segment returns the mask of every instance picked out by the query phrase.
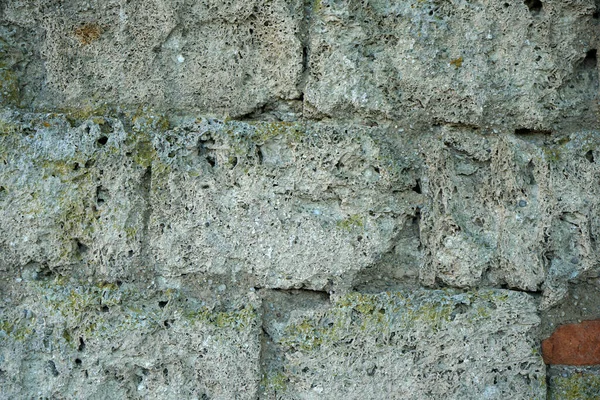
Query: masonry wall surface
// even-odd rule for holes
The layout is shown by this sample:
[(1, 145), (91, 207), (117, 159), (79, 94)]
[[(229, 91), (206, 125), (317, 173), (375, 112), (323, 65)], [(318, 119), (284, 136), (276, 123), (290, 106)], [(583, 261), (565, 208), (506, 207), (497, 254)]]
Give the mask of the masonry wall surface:
[(545, 366), (540, 345), (559, 325), (600, 318), (600, 159), (598, 42), (600, 2), (592, 0), (413, 0), (150, 0), (0, 0), (0, 398), (313, 399), (494, 399), (597, 398), (598, 368)]

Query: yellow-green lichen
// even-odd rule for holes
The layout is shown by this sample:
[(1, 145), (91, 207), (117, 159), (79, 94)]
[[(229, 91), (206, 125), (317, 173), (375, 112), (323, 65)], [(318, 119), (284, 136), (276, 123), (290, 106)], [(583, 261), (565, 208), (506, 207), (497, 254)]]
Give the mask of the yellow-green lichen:
[(597, 400), (600, 393), (600, 376), (586, 373), (575, 373), (567, 377), (554, 377), (550, 379), (549, 400)]
[(300, 124), (296, 123), (278, 121), (280, 122), (252, 122), (251, 125), (255, 128), (250, 138), (256, 143), (260, 145), (265, 143), (274, 138), (281, 137), (290, 142), (300, 142), (305, 135), (304, 130)]
[(346, 218), (337, 222), (337, 227), (342, 230), (350, 232), (355, 229), (362, 228), (364, 227), (364, 217), (357, 214), (353, 214)]
[(4, 332), (7, 336), (17, 341), (21, 341), (25, 340), (31, 336), (33, 332), (31, 321), (25, 321), (21, 320), (11, 321), (4, 319), (0, 320), (0, 332)]
[(18, 105), (19, 101), (19, 97), (20, 93), (17, 75), (12, 71), (8, 69), (0, 68), (0, 104), (7, 104)]
[(555, 147), (550, 147), (545, 146), (543, 149), (545, 160), (549, 162), (556, 162), (560, 161), (561, 157), (561, 151), (559, 148)]
[(303, 351), (311, 351), (323, 345), (333, 346), (350, 338), (360, 338), (374, 340), (380, 345), (386, 344), (394, 331), (403, 331), (417, 327), (436, 334), (453, 320), (455, 310), (465, 304), (470, 304), (467, 318), (462, 319), (463, 323), (474, 324), (481, 320), (490, 318), (492, 311), (488, 304), (492, 302), (497, 305), (507, 300), (503, 294), (491, 291), (461, 293), (438, 291), (435, 296), (417, 297), (399, 293), (372, 294), (350, 293), (340, 298), (326, 313), (300, 319), (286, 326), (285, 331), (280, 343), (285, 348), (291, 348)]
[(245, 307), (239, 310), (215, 312), (208, 308), (202, 308), (198, 310), (188, 311), (185, 315), (187, 320), (192, 323), (199, 322), (205, 324), (207, 323), (217, 328), (231, 328), (245, 330), (255, 325), (257, 321), (257, 314), (255, 308), (250, 305), (246, 305)]
[(289, 379), (284, 372), (277, 372), (267, 373), (263, 375), (260, 383), (262, 391), (269, 393), (281, 393), (286, 391), (288, 385)]

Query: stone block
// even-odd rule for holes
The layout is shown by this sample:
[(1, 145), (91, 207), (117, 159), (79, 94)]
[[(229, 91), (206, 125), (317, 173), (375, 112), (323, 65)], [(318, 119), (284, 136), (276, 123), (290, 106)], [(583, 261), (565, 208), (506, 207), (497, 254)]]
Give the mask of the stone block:
[(0, 396), (4, 398), (84, 398), (88, 399), (129, 398), (163, 399), (167, 398), (256, 399), (259, 384), (260, 324), (259, 303), (250, 297), (222, 308), (205, 303), (190, 291), (150, 289), (131, 284), (81, 283), (59, 277), (35, 281), (1, 282), (3, 294), (11, 294), (12, 301), (4, 302), (0, 311)]
[(313, 115), (324, 115), (336, 118), (378, 118), (457, 123), (485, 126), (506, 126), (514, 128), (548, 129), (567, 118), (571, 127), (580, 123), (591, 128), (597, 122), (595, 98), (598, 94), (598, 73), (595, 53), (597, 36), (593, 15), (595, 7), (594, 1), (566, 2), (558, 0), (525, 3), (519, 0), (499, 2), (486, 0), (475, 4), (469, 1), (357, 1), (318, 0), (314, 3), (310, 35), (309, 75), (305, 93), (306, 110), (313, 110)]
[(528, 294), (499, 290), (485, 290), (463, 293), (455, 291), (418, 290), (376, 294), (351, 293), (336, 298), (330, 303), (311, 304), (309, 300), (279, 299), (286, 296), (279, 293), (265, 303), (265, 331), (270, 341), (271, 356), (262, 358), (267, 361), (262, 384), (264, 398), (293, 399), (298, 398), (341, 399), (385, 398), (390, 399), (421, 398), (467, 399), (542, 399), (546, 397), (545, 367), (535, 339), (535, 329), (539, 322), (534, 301)]
[(176, 109), (235, 116), (247, 114), (270, 102), (300, 98), (299, 84), (302, 67), (302, 48), (298, 35), (303, 14), (302, 1), (219, 1), (209, 0), (200, 2), (155, 0), (149, 1), (102, 1), (87, 3), (72, 1), (58, 3), (33, 0), (12, 2), (3, 5), (1, 22), (11, 27), (22, 27), (38, 31), (30, 56), (43, 59), (45, 75), (24, 74), (22, 84), (36, 82), (41, 89), (32, 102), (39, 108), (102, 107), (107, 104), (137, 106), (141, 104), (162, 109)]

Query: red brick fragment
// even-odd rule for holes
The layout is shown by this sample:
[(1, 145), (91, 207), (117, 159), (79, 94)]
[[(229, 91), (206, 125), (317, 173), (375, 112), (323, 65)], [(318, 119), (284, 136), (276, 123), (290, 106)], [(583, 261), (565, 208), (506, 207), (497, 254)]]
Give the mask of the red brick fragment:
[(600, 364), (600, 320), (594, 320), (592, 321), (584, 321), (578, 324), (569, 324), (561, 326), (547, 339), (542, 342), (542, 350), (544, 362), (548, 364), (570, 365), (579, 366), (596, 365)]

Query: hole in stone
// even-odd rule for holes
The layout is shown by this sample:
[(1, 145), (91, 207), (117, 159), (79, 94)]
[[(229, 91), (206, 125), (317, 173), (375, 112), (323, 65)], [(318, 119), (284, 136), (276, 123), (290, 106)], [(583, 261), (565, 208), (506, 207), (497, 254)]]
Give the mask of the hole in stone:
[(543, 7), (542, 1), (538, 0), (525, 0), (524, 3), (528, 8), (531, 13), (535, 15), (536, 14), (540, 13)]
[(595, 69), (597, 65), (597, 49), (590, 49), (590, 50), (586, 52), (586, 55), (583, 62), (583, 66), (584, 68)]
[(85, 346), (86, 346), (83, 338), (81, 337), (79, 337), (79, 342), (78, 351), (80, 351), (80, 352), (85, 350)]
[(82, 360), (78, 358), (75, 359), (75, 363), (76, 365), (80, 365), (82, 364)]
[(593, 163), (595, 162), (593, 152), (594, 151), (590, 150), (585, 154), (586, 159), (591, 163)]
[(158, 304), (160, 308), (164, 308), (168, 303), (168, 301), (159, 301)]
[(207, 161), (211, 167), (215, 167), (216, 163), (216, 159), (212, 156), (211, 155), (207, 155), (206, 158)]
[(108, 141), (108, 137), (106, 136), (101, 136), (97, 141), (98, 144), (102, 146), (106, 145)]
[(104, 304), (101, 308), (102, 312), (109, 312), (109, 307), (105, 305)]
[(415, 193), (420, 194), (422, 194), (421, 185), (420, 187), (420, 182), (417, 178), (415, 186), (412, 189)]
[(51, 374), (55, 377), (56, 377), (60, 374), (59, 373), (54, 362), (55, 361), (50, 360), (49, 362), (48, 360), (48, 368)]
[(96, 203), (97, 205), (101, 205), (105, 203), (109, 196), (108, 195), (108, 191), (102, 186), (98, 186), (96, 189)]
[(82, 255), (83, 254), (87, 253), (88, 249), (89, 250), (88, 246), (87, 246), (79, 241), (78, 239), (77, 242), (76, 242), (78, 254)]
[(77, 171), (81, 168), (80, 167), (79, 163), (74, 163), (73, 167), (73, 171)]

